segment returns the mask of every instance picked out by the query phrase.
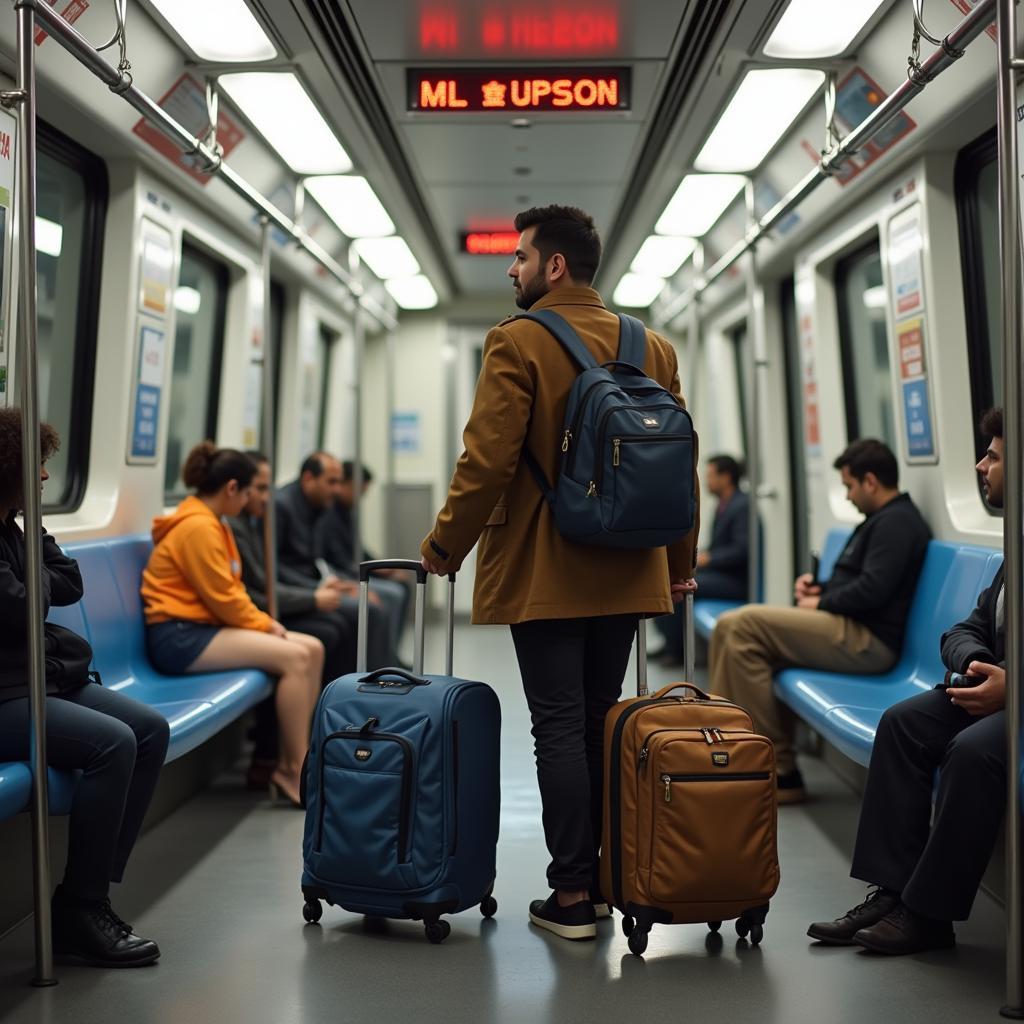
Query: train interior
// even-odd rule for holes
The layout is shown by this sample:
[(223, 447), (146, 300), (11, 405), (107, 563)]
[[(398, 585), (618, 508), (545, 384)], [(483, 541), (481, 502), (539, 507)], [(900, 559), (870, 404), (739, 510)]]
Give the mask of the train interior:
[[(551, 4), (464, 0), (139, 0), (48, 5), (32, 0), (36, 70), (39, 412), (63, 438), (43, 494), (43, 525), (82, 564), (87, 596), (77, 621), (109, 656), (115, 684), (158, 703), (171, 722), (172, 750), (117, 905), (164, 950), (158, 968), (124, 973), (58, 966), (58, 986), (33, 988), (32, 849), (27, 791), (0, 766), (0, 1003), (7, 1021), (196, 1020), (420, 1019), (459, 1021), (571, 1021), (691, 1011), (737, 1021), (979, 1020), (998, 1016), (1006, 969), (1005, 858), (998, 848), (956, 950), (888, 960), (811, 944), (805, 926), (864, 897), (848, 868), (874, 727), (886, 702), (934, 683), (938, 633), (968, 612), (1000, 563), (1004, 521), (978, 487), (979, 413), (1002, 402), (994, 0), (555, 0)], [(551, 203), (581, 206), (596, 218), (605, 248), (596, 286), (609, 306), (637, 314), (673, 344), (703, 454), (726, 453), (746, 462), (762, 528), (752, 595), (784, 606), (815, 551), (827, 565), (859, 519), (831, 462), (856, 437), (884, 439), (934, 536), (898, 667), (868, 699), (837, 701), (792, 669), (808, 803), (779, 811), (781, 882), (760, 945), (695, 926), (656, 929), (644, 960), (630, 955), (618, 924), (602, 925), (596, 946), (561, 943), (528, 928), (527, 902), (546, 893), (545, 854), (529, 722), (507, 628), (469, 625), (475, 566), (469, 556), (456, 583), (455, 673), (489, 682), (502, 699), (502, 800), (495, 919), (460, 913), (444, 946), (429, 945), (412, 922), (379, 922), (328, 908), (318, 925), (303, 924), (300, 888), (302, 815), (244, 787), (249, 712), (270, 684), (257, 673), (191, 690), (187, 679), (146, 683), (136, 579), (152, 520), (185, 496), (180, 463), (198, 441), (269, 452), (276, 484), (293, 481), (306, 454), (321, 448), (367, 465), (374, 477), (357, 510), (366, 549), (414, 558), (448, 492), (490, 327), (516, 311), (509, 277), (515, 212)], [(18, 404), (19, 116), (17, 107), (0, 109), (0, 404)], [(830, 165), (828, 159), (895, 92), (973, 16), (963, 51), (864, 142)], [(0, 89), (16, 89), (19, 10), (0, 4)], [(67, 783), (51, 782), (50, 868), (59, 878), (67, 833)], [(427, 666), (440, 662), (444, 586), (431, 582)], [(125, 92), (131, 86), (184, 130), (175, 138)], [(678, 669), (651, 665), (652, 687), (678, 679)], [(705, 609), (697, 630), (709, 635), (716, 611)], [(701, 517), (711, 523), (715, 501), (705, 492)], [(820, 171), (796, 204), (785, 200)]]

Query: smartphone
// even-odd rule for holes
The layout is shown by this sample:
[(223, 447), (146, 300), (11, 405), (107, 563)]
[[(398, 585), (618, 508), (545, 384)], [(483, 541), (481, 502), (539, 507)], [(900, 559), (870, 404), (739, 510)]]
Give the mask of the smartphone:
[(983, 677), (975, 675), (963, 673), (950, 673), (946, 688), (968, 688), (976, 686), (983, 682)]
[(820, 557), (817, 552), (811, 552), (811, 568), (810, 573), (812, 577), (812, 583), (819, 586)]

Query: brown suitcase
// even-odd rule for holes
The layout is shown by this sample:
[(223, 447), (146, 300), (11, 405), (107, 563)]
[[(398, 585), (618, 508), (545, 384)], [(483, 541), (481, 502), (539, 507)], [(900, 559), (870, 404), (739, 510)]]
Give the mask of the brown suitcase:
[[(723, 920), (737, 918), (736, 931), (755, 945), (761, 941), (768, 905), (780, 882), (775, 835), (777, 812), (774, 752), (770, 740), (753, 732), (750, 716), (736, 704), (709, 695), (689, 683), (673, 684), (647, 697), (643, 620), (638, 631), (638, 698), (621, 701), (607, 715), (605, 730), (605, 790), (601, 865), (601, 895), (624, 915), (623, 924), (631, 952), (642, 956), (653, 924), (706, 922), (716, 932)], [(692, 679), (692, 597), (686, 597), (687, 678)]]

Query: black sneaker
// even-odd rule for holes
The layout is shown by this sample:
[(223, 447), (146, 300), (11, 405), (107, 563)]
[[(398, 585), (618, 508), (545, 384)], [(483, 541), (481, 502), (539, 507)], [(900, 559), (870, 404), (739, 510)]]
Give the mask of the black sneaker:
[(57, 897), (52, 904), (54, 954), (65, 961), (105, 967), (135, 967), (151, 964), (159, 958), (160, 950), (155, 942), (135, 935), (131, 927), (114, 912), (108, 899), (101, 902), (75, 902)]
[(777, 776), (777, 800), (779, 805), (785, 805), (801, 803), (805, 801), (807, 796), (802, 775), (798, 769), (794, 769), (786, 774)]
[(931, 919), (916, 914), (900, 902), (893, 910), (873, 926), (861, 929), (854, 936), (855, 943), (872, 952), (888, 955), (905, 955), (935, 949), (947, 949), (955, 946), (955, 934), (951, 922)]
[(573, 940), (586, 940), (596, 938), (596, 918), (594, 906), (589, 900), (582, 900), (567, 907), (561, 907), (557, 900), (557, 893), (553, 892), (547, 900), (535, 900), (530, 904), (529, 917), (533, 924), (563, 938)]
[(877, 886), (872, 888), (865, 900), (841, 917), (833, 921), (812, 923), (807, 930), (808, 936), (826, 944), (848, 946), (857, 944), (854, 940), (855, 933), (876, 924), (899, 905), (899, 895), (890, 890)]

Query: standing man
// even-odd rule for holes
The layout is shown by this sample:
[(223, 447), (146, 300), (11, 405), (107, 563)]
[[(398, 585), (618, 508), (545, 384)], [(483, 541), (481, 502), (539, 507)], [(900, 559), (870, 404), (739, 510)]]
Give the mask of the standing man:
[[(901, 955), (955, 945), (952, 921), (966, 920), (993, 849), (1006, 806), (1005, 635), (1004, 571), (1002, 566), (968, 618), (949, 629), (939, 640), (942, 660), (948, 670), (943, 684), (891, 706), (881, 718), (874, 741), (850, 875), (871, 885), (866, 900), (835, 921), (812, 923), (807, 934), (828, 945), (856, 945), (880, 954)], [(1002, 508), (1004, 499), (1003, 409), (995, 408), (983, 414), (979, 428), (991, 441), (977, 468), (989, 507)]]
[[(532, 722), (546, 842), (552, 859), (547, 874), (552, 896), (530, 904), (531, 922), (569, 940), (596, 936), (595, 887), (602, 807), (603, 726), (607, 710), (618, 700), (638, 618), (670, 612), (673, 601), (694, 590), (693, 573), (697, 528), (669, 549), (617, 549), (582, 545), (565, 540), (556, 529), (553, 514), (523, 456), (527, 449), (550, 480), (557, 478), (563, 440), (563, 414), (578, 367), (541, 324), (509, 318), (489, 332), (472, 412), (464, 433), (465, 450), (459, 460), (445, 505), (421, 549), (424, 567), (437, 574), (457, 570), (479, 538), (473, 622), (510, 624)], [(516, 304), (523, 310), (553, 309), (569, 323), (600, 364), (617, 358), (619, 322), (591, 286), (601, 257), (601, 242), (591, 217), (577, 208), (550, 206), (519, 213), (514, 223), (521, 236), (508, 276), (512, 278)], [(663, 338), (647, 330), (645, 372), (681, 399), (675, 352)]]

